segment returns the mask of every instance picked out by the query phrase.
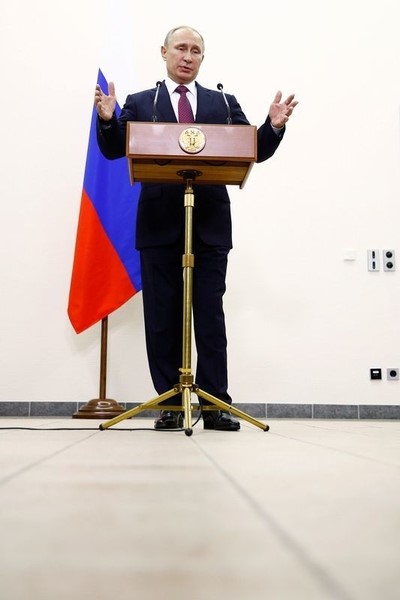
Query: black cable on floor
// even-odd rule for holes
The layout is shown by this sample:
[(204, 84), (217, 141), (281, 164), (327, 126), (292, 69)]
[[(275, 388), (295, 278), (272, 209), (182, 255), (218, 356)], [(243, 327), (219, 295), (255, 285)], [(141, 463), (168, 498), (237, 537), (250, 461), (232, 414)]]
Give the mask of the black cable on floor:
[[(46, 427), (42, 428), (38, 427), (0, 427), (0, 430), (18, 430), (41, 431), (103, 431), (99, 427), (91, 428), (84, 427), (78, 428), (54, 428)], [(138, 430), (136, 431), (144, 430), (153, 431), (153, 428), (140, 428), (136, 429), (118, 428), (113, 428), (114, 430), (121, 431), (133, 431)]]
[[(3, 430), (14, 430), (37, 431), (103, 431), (107, 430), (122, 431), (151, 431), (156, 433), (163, 432), (180, 432), (185, 431), (184, 427), (180, 428), (157, 430), (151, 427), (145, 428), (117, 428), (113, 427), (100, 429), (100, 427), (86, 427), (76, 428), (58, 427), (54, 428), (46, 427), (26, 427), (12, 426), (10, 427), (0, 427), (0, 431)], [(200, 414), (196, 421), (192, 425), (192, 427), (196, 426), (202, 416), (202, 411), (200, 411)]]

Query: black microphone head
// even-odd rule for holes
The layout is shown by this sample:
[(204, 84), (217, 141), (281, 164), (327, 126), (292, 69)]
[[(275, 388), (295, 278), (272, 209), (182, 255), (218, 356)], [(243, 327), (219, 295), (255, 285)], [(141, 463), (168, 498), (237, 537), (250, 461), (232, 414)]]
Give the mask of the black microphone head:
[(157, 122), (156, 108), (158, 99), (159, 91), (162, 83), (161, 81), (157, 81), (156, 84), (156, 90), (153, 105), (153, 113), (152, 120), (153, 122)]
[(222, 90), (223, 89), (223, 85), (222, 83), (218, 83), (217, 86), (218, 90)]

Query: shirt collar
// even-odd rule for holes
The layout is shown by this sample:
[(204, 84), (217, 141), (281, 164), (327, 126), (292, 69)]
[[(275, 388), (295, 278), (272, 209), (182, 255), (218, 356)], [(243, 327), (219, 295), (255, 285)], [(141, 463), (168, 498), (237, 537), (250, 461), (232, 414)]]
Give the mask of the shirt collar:
[[(174, 92), (175, 92), (176, 88), (179, 84), (172, 80), (168, 77), (165, 78), (165, 83), (167, 88), (170, 95)], [(195, 81), (191, 81), (193, 82), (183, 84), (181, 85), (185, 85), (191, 93), (195, 96), (197, 95), (196, 85)]]

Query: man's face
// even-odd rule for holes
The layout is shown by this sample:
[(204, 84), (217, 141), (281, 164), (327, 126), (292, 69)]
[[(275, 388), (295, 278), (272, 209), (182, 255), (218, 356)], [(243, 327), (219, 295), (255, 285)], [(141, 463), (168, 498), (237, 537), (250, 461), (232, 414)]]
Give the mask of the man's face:
[(166, 63), (168, 76), (174, 81), (179, 84), (189, 83), (196, 78), (204, 56), (203, 51), (203, 44), (200, 36), (194, 32), (188, 29), (178, 29), (171, 37), (167, 47), (162, 46), (161, 51), (162, 56)]

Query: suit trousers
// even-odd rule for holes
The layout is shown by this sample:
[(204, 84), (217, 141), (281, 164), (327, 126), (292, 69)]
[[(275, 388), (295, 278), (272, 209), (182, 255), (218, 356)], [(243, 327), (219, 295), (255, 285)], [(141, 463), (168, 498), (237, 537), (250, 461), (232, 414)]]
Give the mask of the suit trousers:
[[(182, 365), (183, 317), (183, 277), (182, 256), (184, 252), (183, 240), (173, 245), (140, 249), (146, 345), (150, 372), (155, 389), (159, 395), (170, 390), (179, 382), (179, 369)], [(201, 242), (194, 233), (193, 240), (194, 268), (193, 273), (193, 328), (197, 354), (197, 364), (195, 372), (195, 383), (202, 390), (230, 404), (232, 401), (228, 393), (227, 356), (227, 340), (223, 305), (229, 248), (209, 246)], [(173, 396), (166, 404), (181, 404), (181, 396)], [(204, 405), (208, 402), (199, 399)]]

